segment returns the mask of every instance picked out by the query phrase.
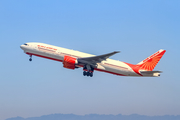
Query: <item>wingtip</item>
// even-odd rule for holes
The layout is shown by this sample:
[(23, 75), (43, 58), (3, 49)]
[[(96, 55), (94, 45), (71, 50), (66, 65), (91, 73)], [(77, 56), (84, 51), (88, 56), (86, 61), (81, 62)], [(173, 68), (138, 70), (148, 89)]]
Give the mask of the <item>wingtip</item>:
[(114, 53), (120, 53), (120, 51), (114, 51)]

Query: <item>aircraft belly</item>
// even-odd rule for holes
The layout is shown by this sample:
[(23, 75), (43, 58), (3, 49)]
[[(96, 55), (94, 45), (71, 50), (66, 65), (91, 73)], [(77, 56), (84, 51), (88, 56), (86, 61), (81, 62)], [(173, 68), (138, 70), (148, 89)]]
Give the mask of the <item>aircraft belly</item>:
[(25, 53), (29, 53), (36, 56), (43, 57), (43, 56), (50, 59), (52, 58), (53, 59), (57, 59), (62, 61), (63, 60), (63, 56), (61, 56), (57, 53), (52, 53), (44, 52), (37, 50), (26, 50)]
[(106, 71), (119, 75), (128, 76), (140, 76), (133, 71), (128, 69), (129, 68), (119, 66), (117, 67), (111, 67), (106, 65), (102, 65)]

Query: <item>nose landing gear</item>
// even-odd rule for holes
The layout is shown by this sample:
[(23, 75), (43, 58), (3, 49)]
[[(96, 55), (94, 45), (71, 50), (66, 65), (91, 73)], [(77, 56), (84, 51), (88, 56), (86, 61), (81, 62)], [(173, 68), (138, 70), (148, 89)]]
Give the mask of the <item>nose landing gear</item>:
[(29, 61), (32, 61), (32, 55), (30, 55)]

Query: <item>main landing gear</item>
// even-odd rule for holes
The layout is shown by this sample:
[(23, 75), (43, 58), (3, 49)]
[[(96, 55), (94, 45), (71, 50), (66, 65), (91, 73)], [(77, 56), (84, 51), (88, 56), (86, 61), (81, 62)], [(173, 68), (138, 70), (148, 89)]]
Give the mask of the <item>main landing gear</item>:
[(29, 61), (32, 61), (32, 55), (30, 55)]
[(84, 77), (85, 76), (89, 76), (92, 77), (93, 75), (94, 68), (92, 66), (88, 65), (84, 65), (83, 72)]
[(83, 74), (84, 76), (88, 76), (92, 77), (93, 76), (93, 72), (83, 71)]

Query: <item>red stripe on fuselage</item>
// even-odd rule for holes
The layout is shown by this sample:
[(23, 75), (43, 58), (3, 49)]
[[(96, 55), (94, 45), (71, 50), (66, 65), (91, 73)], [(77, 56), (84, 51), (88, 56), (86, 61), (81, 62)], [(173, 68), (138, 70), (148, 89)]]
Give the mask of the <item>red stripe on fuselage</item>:
[(32, 53), (28, 53), (28, 52), (25, 54), (32, 55), (44, 58), (53, 60), (57, 61), (62, 62), (62, 60), (49, 57), (36, 54)]
[[(32, 53), (27, 52), (26, 54), (31, 55), (32, 55), (44, 58), (57, 61), (62, 62), (64, 61), (62, 60), (53, 58), (45, 56)], [(127, 76), (122, 74), (121, 74), (108, 71), (95, 68), (94, 70), (101, 71), (99, 72), (104, 72), (116, 75), (123, 76)], [(80, 65), (78, 65), (81, 67), (84, 67)]]
[(122, 74), (121, 74), (108, 71), (95, 68), (95, 70), (108, 73), (121, 76), (127, 76)]

